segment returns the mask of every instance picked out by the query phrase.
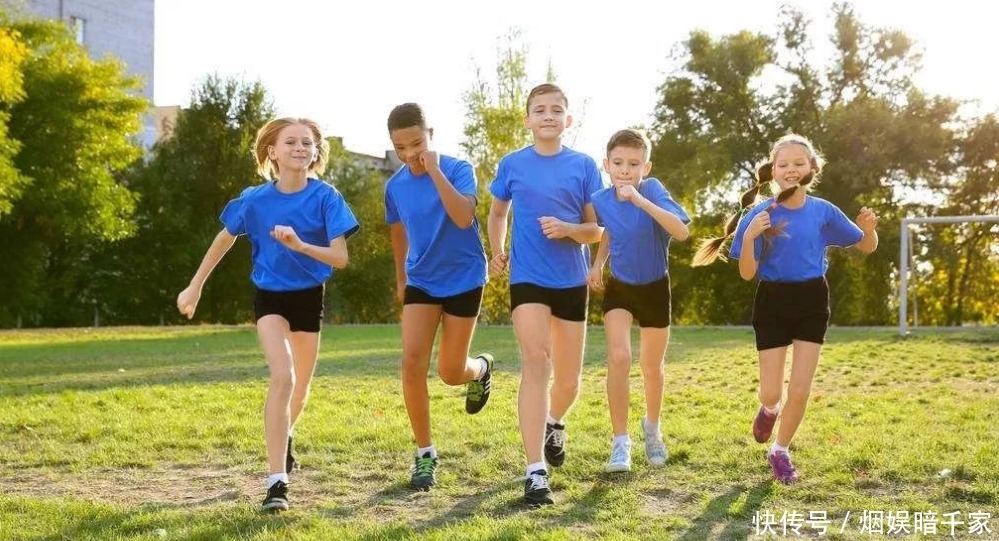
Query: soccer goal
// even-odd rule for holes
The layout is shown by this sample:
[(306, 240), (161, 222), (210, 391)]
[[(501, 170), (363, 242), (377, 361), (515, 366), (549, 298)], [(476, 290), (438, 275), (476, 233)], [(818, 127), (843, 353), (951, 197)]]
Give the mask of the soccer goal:
[(901, 219), (900, 246), (899, 327), (900, 336), (905, 337), (908, 333), (907, 315), (908, 305), (908, 288), (910, 261), (913, 256), (911, 242), (911, 231), (909, 226), (913, 224), (929, 224), (940, 223), (949, 224), (954, 223), (999, 222), (999, 216), (989, 215), (977, 215), (973, 216), (947, 216), (916, 218), (909, 217)]

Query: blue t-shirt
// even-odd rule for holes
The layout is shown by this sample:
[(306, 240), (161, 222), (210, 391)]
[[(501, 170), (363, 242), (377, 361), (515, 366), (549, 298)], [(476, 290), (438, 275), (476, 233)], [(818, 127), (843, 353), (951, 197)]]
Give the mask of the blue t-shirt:
[[(833, 204), (823, 199), (806, 196), (804, 206), (791, 210), (780, 204), (769, 213), (772, 226), (783, 224), (783, 233), (767, 239), (763, 234), (755, 239), (755, 254), (759, 264), (757, 275), (763, 281), (800, 282), (824, 276), (828, 267), (826, 248), (830, 246), (849, 247), (859, 242), (865, 236), (861, 229)], [(754, 206), (739, 222), (730, 251), (730, 256), (737, 259), (742, 248), (743, 236), (751, 220), (759, 213), (768, 209), (773, 201), (771, 198)]]
[(584, 205), (591, 203), (591, 194), (604, 187), (596, 163), (588, 156), (564, 146), (558, 154), (551, 156), (540, 156), (532, 145), (506, 155), (500, 162), (496, 177), (489, 187), (492, 195), (501, 201), (512, 201), (512, 224), (510, 258), (510, 284), (529, 283), (550, 288), (562, 288), (577, 287), (585, 284), (588, 267), (589, 251), (587, 247), (568, 238), (554, 240), (546, 238), (538, 218), (549, 215), (572, 224), (582, 223)]
[[(647, 284), (661, 279), (668, 273), (668, 248), (671, 237), (653, 217), (630, 202), (617, 200), (615, 187), (611, 186), (592, 194), (592, 201), (598, 217), (598, 222), (610, 233), (610, 273), (619, 281), (634, 285)], [(684, 210), (671, 196), (659, 180), (654, 178), (646, 178), (639, 183), (638, 190), (641, 195), (657, 206), (675, 215), (684, 223), (690, 223), (690, 218)]]
[[(406, 261), (407, 285), (419, 288), (436, 297), (447, 297), (483, 286), (486, 282), (486, 259), (477, 220), (473, 220), (471, 227), (460, 229), (447, 214), (439, 194), (429, 174), (414, 176), (408, 166), (404, 166), (387, 181), (385, 189), (385, 219), (388, 224), (401, 222), (406, 232), (409, 246)], [(443, 155), (439, 157), (441, 171), (460, 194), (477, 197), (477, 188), (474, 170), (468, 162)]]
[(269, 235), (276, 225), (291, 226), (301, 240), (309, 244), (325, 247), (339, 236), (349, 237), (359, 229), (359, 224), (340, 193), (332, 185), (310, 177), (305, 188), (295, 193), (283, 193), (271, 182), (245, 189), (238, 198), (230, 201), (222, 211), (220, 218), (227, 232), (236, 236), (245, 234), (251, 243), (253, 267), (250, 278), (258, 288), (271, 291), (290, 291), (311, 288), (322, 284), (333, 275), (332, 267), (311, 257), (291, 250)]

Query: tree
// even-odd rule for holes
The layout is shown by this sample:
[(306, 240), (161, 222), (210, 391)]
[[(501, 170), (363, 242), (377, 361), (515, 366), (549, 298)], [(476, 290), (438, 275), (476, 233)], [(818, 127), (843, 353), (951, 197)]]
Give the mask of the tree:
[(0, 29), (0, 217), (12, 211), (14, 201), (18, 198), (27, 179), (23, 178), (14, 164), (14, 158), (21, 148), (20, 142), (11, 138), (9, 133), (10, 107), (24, 99), (24, 79), (22, 69), (26, 58), (27, 48), (20, 38), (20, 34), (4, 22)]
[[(825, 64), (812, 63), (809, 23), (800, 12), (784, 7), (776, 36), (746, 31), (716, 38), (697, 30), (680, 47), (675, 59), (682, 65), (662, 84), (653, 126), (655, 173), (687, 208), (695, 209), (694, 236), (717, 236), (724, 217), (736, 211), (737, 193), (752, 185), (755, 165), (765, 159), (770, 143), (789, 130), (811, 137), (829, 161), (814, 194), (832, 201), (852, 218), (863, 205), (873, 207), (881, 217), (881, 248), (871, 257), (832, 250), (830, 275), (834, 323), (887, 324), (894, 314), (888, 301), (894, 290), (892, 270), (896, 266), (898, 213), (901, 202), (898, 188), (919, 186), (941, 175), (955, 136), (946, 126), (956, 113), (956, 101), (927, 95), (912, 83), (920, 61), (912, 42), (902, 32), (865, 25), (856, 16), (850, 5), (839, 3), (832, 7), (834, 56)], [(673, 266), (676, 317), (685, 323), (749, 322), (752, 290), (732, 284), (739, 281), (734, 269), (691, 270), (685, 264), (687, 251), (679, 249)]]
[[(61, 301), (80, 297), (77, 292), (60, 289), (74, 281), (68, 274), (77, 256), (77, 247), (86, 243), (125, 238), (135, 231), (130, 219), (135, 207), (135, 194), (117, 179), (117, 174), (141, 156), (141, 149), (132, 136), (140, 130), (140, 116), (148, 105), (137, 93), (139, 80), (124, 75), (123, 65), (115, 60), (93, 61), (60, 23), (27, 20), (12, 23), (4, 21), (0, 44), (14, 55), (3, 55), (2, 65), (16, 75), (2, 77), (5, 96), (2, 100), (0, 138), (17, 141), (0, 152), (0, 183), (10, 212), (0, 212), (0, 242), (5, 248), (0, 267), (0, 295), (5, 300), (0, 308), (0, 325), (8, 326), (24, 317), (29, 324), (57, 324), (71, 311)], [(9, 167), (11, 160), (17, 173), (13, 177)], [(25, 53), (18, 63), (18, 51)]]
[[(104, 292), (107, 296), (117, 298), (116, 305), (107, 307), (109, 312), (132, 318), (130, 322), (154, 323), (183, 321), (173, 304), (177, 293), (186, 286), (210, 243), (222, 227), (219, 216), (227, 202), (235, 198), (247, 187), (264, 182), (256, 172), (252, 149), (257, 130), (274, 115), (271, 101), (261, 83), (208, 76), (193, 90), (189, 107), (180, 112), (172, 136), (156, 145), (148, 162), (137, 166), (128, 174), (129, 185), (141, 195), (136, 221), (139, 234), (112, 247), (103, 264), (121, 274), (121, 284), (128, 293)], [(198, 320), (233, 323), (252, 320), (249, 245), (241, 238), (215, 270), (206, 285), (198, 309)]]

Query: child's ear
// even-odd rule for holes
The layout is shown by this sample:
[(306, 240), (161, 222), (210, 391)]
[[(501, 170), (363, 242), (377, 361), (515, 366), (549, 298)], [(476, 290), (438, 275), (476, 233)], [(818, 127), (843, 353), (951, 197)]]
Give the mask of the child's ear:
[(642, 175), (643, 177), (647, 176), (650, 172), (653, 164), (652, 162), (646, 162)]
[(610, 174), (610, 164), (609, 159), (605, 158), (604, 157), (603, 164), (604, 171)]
[(573, 116), (571, 115), (566, 115), (566, 123), (565, 127), (568, 128), (572, 126), (573, 120)]
[(433, 140), (434, 130), (433, 128), (432, 128), (428, 128), (428, 133), (429, 139)]

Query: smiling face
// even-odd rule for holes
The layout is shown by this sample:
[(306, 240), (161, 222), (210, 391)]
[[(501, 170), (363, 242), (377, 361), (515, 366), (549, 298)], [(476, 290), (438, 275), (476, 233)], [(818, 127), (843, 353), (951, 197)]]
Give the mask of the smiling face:
[(646, 149), (629, 146), (618, 145), (612, 148), (604, 162), (604, 169), (609, 175), (612, 183), (616, 189), (629, 184), (637, 187), (640, 181), (649, 173), (652, 163), (646, 160)]
[(806, 147), (799, 144), (788, 144), (779, 148), (775, 153), (773, 163), (773, 178), (782, 191), (797, 185), (806, 179), (808, 175), (816, 172), (813, 160)]
[(411, 173), (416, 176), (425, 174), (426, 170), (420, 160), (421, 154), (429, 149), (429, 145), (432, 137), (433, 130), (418, 125), (414, 125), (405, 128), (395, 129), (390, 132), (390, 138), (398, 156), (409, 168)]
[(532, 132), (535, 140), (557, 140), (572, 122), (572, 117), (567, 112), (567, 99), (559, 92), (549, 92), (534, 96), (530, 101), (524, 123)]
[(274, 143), (268, 147), (268, 157), (277, 165), (278, 172), (295, 172), (308, 171), (317, 157), (317, 145), (314, 139), (312, 130), (306, 125), (296, 123), (288, 125), (279, 131)]

